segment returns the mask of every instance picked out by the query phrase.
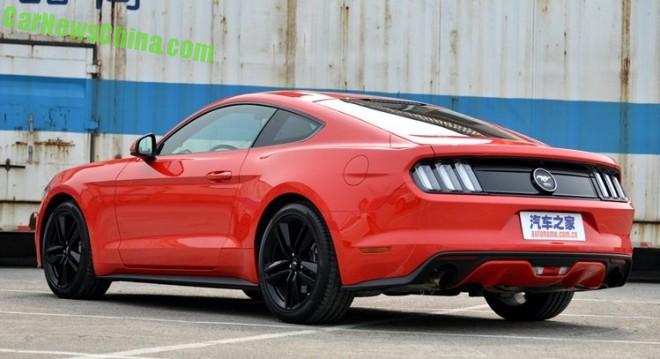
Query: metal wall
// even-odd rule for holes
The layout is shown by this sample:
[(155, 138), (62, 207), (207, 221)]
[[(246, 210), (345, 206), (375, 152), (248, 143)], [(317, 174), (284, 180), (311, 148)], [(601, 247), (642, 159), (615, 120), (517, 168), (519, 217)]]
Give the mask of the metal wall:
[[(209, 64), (100, 45), (93, 46), (93, 62), (86, 65), (86, 74), (70, 75), (64, 66), (48, 66), (46, 61), (20, 73), (0, 60), (0, 93), (22, 91), (26, 95), (9, 101), (1, 99), (0, 160), (11, 157), (18, 163), (29, 155), (16, 144), (29, 130), (29, 115), (38, 106), (50, 108), (51, 104), (35, 88), (75, 84), (91, 91), (78, 112), (69, 110), (65, 128), (52, 128), (53, 120), (35, 129), (41, 139), (73, 138), (74, 146), (68, 153), (86, 154), (82, 157), (52, 160), (60, 164), (125, 155), (132, 135), (152, 130), (161, 133), (198, 107), (217, 98), (243, 92), (288, 87), (374, 92), (433, 102), (508, 126), (553, 145), (605, 153), (615, 156), (624, 168), (624, 185), (636, 204), (635, 242), (639, 245), (660, 245), (660, 63), (660, 0), (420, 1), (211, 1), (141, 0), (139, 11), (127, 11), (125, 4), (105, 2), (99, 11), (93, 1), (71, 1), (67, 6), (24, 5), (15, 0), (0, 0), (0, 9), (12, 4), (25, 11), (46, 11), (80, 21), (111, 23), (163, 36), (210, 43), (216, 47), (215, 62)], [(2, 38), (53, 42), (70, 40), (17, 33), (1, 28)], [(5, 209), (0, 226), (22, 221), (21, 216), (9, 217)], [(41, 185), (52, 171), (39, 164), (43, 176), (36, 181)], [(18, 183), (34, 185), (15, 169)], [(60, 79), (51, 83), (36, 74)], [(0, 53), (9, 57), (6, 43)], [(20, 80), (3, 75), (22, 75)]]

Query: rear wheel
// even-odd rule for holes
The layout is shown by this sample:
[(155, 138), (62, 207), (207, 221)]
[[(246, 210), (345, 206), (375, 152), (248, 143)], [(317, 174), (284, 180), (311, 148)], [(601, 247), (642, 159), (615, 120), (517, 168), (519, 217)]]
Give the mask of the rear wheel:
[(525, 293), (521, 292), (515, 293), (500, 293), (488, 292), (484, 294), (486, 300), (491, 309), (504, 319), (514, 321), (540, 321), (555, 317), (565, 310), (571, 301), (573, 297), (574, 292), (570, 291), (566, 292), (542, 293)]
[(288, 205), (279, 210), (270, 220), (264, 232), (259, 250), (259, 268), (261, 292), (265, 303), (271, 312), (283, 321), (298, 323), (325, 323), (339, 320), (350, 306), (353, 296), (342, 288), (333, 246), (329, 233), (322, 219), (308, 203), (301, 202)]
[(61, 298), (78, 299), (96, 298), (102, 296), (110, 286), (111, 282), (96, 277), (93, 268), (89, 237), (84, 217), (76, 205), (70, 202), (64, 202), (56, 207), (48, 218), (44, 230), (42, 249), (43, 265), (47, 283), (54, 294)]

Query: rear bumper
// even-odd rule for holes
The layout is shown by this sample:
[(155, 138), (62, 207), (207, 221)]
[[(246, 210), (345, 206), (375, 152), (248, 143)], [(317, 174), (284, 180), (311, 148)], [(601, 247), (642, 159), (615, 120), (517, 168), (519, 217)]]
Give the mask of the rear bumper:
[[(412, 182), (395, 189), (377, 201), (366, 203), (357, 212), (333, 212), (333, 218), (337, 228), (333, 234), (343, 284), (349, 286), (372, 281), (406, 277), (432, 258), (442, 253), (471, 252), (494, 253), (554, 253), (632, 256), (630, 237), (634, 211), (630, 203), (579, 199), (562, 199), (520, 196), (441, 194), (422, 193)], [(520, 211), (580, 213), (584, 222), (585, 240), (527, 240), (523, 238)]]
[[(625, 255), (569, 253), (550, 253), (532, 252), (528, 253), (486, 252), (452, 252), (438, 254), (430, 258), (410, 274), (406, 276), (368, 281), (353, 285), (346, 285), (346, 289), (358, 292), (363, 291), (404, 292), (425, 291), (454, 292), (467, 291), (472, 289), (545, 291), (582, 290), (624, 286), (630, 272), (633, 257)], [(538, 267), (552, 270), (562, 268), (562, 274), (538, 274)]]

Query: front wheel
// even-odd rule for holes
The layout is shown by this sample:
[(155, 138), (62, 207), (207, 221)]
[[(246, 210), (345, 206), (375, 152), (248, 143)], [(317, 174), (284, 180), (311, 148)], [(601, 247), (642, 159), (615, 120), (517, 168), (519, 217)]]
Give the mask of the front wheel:
[(342, 288), (332, 240), (323, 220), (309, 204), (302, 202), (288, 205), (279, 210), (270, 220), (264, 232), (259, 249), (259, 263), (260, 287), (264, 301), (270, 311), (283, 321), (297, 323), (326, 323), (339, 320), (349, 308), (353, 298), (352, 294)]
[(504, 319), (512, 321), (540, 321), (552, 318), (563, 312), (572, 300), (574, 292), (569, 291), (567, 292), (541, 293), (501, 293), (487, 292), (483, 294), (490, 308)]
[(64, 202), (56, 207), (48, 218), (44, 230), (42, 249), (43, 266), (47, 283), (54, 294), (61, 298), (76, 299), (88, 299), (100, 297), (106, 292), (110, 285), (110, 281), (95, 277), (92, 261), (92, 257), (87, 227), (83, 215), (77, 206), (71, 202)]

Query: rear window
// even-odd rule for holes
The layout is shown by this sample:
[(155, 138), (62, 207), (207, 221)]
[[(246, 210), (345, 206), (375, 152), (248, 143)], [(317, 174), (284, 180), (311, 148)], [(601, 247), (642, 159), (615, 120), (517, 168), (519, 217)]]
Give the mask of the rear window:
[(318, 103), (365, 121), (398, 135), (407, 136), (433, 137), (437, 136), (448, 137), (477, 137), (498, 138), (510, 140), (521, 140), (521, 138), (512, 133), (481, 120), (446, 109), (427, 104), (405, 101), (374, 99), (345, 99), (343, 100), (332, 100), (322, 101)]
[(322, 125), (315, 121), (284, 110), (278, 110), (276, 113), (264, 128), (254, 144), (254, 147), (268, 146), (293, 142), (304, 140), (314, 134)]

